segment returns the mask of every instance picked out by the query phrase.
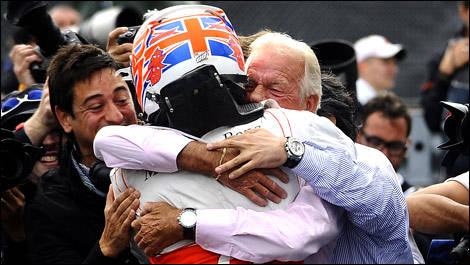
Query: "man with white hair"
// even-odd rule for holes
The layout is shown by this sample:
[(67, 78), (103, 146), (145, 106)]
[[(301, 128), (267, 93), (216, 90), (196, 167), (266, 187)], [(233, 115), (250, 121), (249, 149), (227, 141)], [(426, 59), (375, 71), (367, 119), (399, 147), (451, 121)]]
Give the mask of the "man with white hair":
[(378, 94), (385, 93), (394, 87), (396, 74), (398, 73), (398, 69), (396, 62), (403, 59), (406, 55), (406, 49), (400, 44), (393, 44), (383, 36), (377, 35), (370, 35), (360, 39), (354, 43), (354, 47), (356, 54), (358, 66), (358, 72), (359, 78), (356, 82), (357, 97), (360, 104), (364, 105), (372, 98)]

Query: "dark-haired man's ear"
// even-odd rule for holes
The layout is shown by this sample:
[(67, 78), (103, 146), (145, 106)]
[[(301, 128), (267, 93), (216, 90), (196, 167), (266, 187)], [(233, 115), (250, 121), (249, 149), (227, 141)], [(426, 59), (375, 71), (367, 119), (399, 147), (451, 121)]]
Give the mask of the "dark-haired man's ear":
[(64, 131), (67, 133), (71, 133), (72, 131), (72, 127), (71, 123), (72, 117), (70, 114), (65, 112), (58, 108), (58, 106), (55, 106), (55, 110), (57, 118)]

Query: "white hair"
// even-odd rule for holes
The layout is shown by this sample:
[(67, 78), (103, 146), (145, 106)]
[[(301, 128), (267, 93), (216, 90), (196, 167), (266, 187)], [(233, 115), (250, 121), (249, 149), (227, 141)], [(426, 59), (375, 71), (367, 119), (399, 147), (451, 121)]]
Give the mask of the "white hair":
[[(274, 49), (280, 53), (291, 56), (293, 51), (300, 55), (304, 62), (305, 71), (303, 77), (299, 82), (299, 86), (301, 89), (301, 102), (311, 95), (317, 95), (320, 103), (322, 94), (321, 79), (321, 72), (317, 57), (311, 48), (304, 42), (294, 39), (290, 36), (288, 34), (276, 32), (270, 32), (258, 37), (250, 46), (250, 54), (246, 63), (247, 68), (248, 68), (256, 52), (260, 50)], [(317, 108), (315, 111), (319, 108), (320, 104), (317, 104)]]

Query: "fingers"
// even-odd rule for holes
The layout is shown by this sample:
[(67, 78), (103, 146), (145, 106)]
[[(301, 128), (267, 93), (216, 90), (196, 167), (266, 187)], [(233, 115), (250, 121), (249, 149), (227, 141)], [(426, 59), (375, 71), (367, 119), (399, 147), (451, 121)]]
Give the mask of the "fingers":
[(139, 228), (138, 233), (134, 236), (134, 240), (138, 247), (142, 249), (142, 247), (144, 247), (147, 245), (144, 245), (143, 240), (145, 233), (140, 227), (139, 225)]
[(3, 195), (2, 193), (2, 197), (4, 197), (8, 203), (12, 205), (16, 205), (20, 206), (20, 205), (24, 204), (25, 197), (16, 187), (6, 191)]
[(269, 203), (264, 199), (262, 198), (258, 195), (252, 190), (250, 189), (248, 189), (243, 192), (240, 192), (251, 201), (257, 205), (263, 207), (267, 205)]
[(208, 143), (207, 145), (207, 149), (210, 151), (218, 149), (228, 147), (226, 148), (231, 147), (233, 146), (230, 146), (231, 142), (231, 140), (227, 139), (222, 141), (212, 143)]
[(115, 214), (118, 216), (118, 223), (122, 224), (129, 218), (130, 214), (131, 210), (132, 211), (136, 212), (134, 211), (138, 208), (140, 201), (137, 199), (132, 200), (132, 196), (133, 197), (131, 194), (118, 208), (118, 209)]
[(268, 177), (264, 175), (259, 178), (259, 183), (265, 187), (270, 191), (272, 192), (277, 196), (283, 199), (287, 198), (287, 192), (274, 181)]
[(108, 211), (113, 212), (115, 212), (116, 211), (118, 207), (121, 203), (123, 201), (128, 197), (131, 192), (133, 192), (134, 188), (130, 187), (132, 188), (127, 189), (118, 196), (118, 197), (111, 201), (109, 205), (106, 206), (109, 206)]
[(30, 45), (26, 45), (23, 44), (19, 45), (15, 45), (9, 55), (10, 58), (14, 64), (17, 64), (24, 60), (24, 58), (32, 55), (36, 55), (40, 60), (42, 60), (38, 55), (37, 51)]
[[(239, 155), (234, 158), (230, 160), (215, 168), (215, 172), (218, 174), (220, 174), (234, 168), (238, 166), (246, 161), (241, 155)], [(241, 175), (239, 174), (232, 177), (232, 179), (237, 177)]]
[(114, 200), (114, 194), (112, 184), (110, 184), (109, 187), (108, 194), (107, 192), (106, 204), (105, 209), (110, 207), (112, 203)]
[(257, 193), (271, 201), (275, 203), (279, 203), (281, 202), (281, 198), (280, 198), (276, 195), (267, 189), (266, 187), (259, 183), (258, 183), (254, 185), (253, 188)]
[(106, 50), (109, 51), (110, 48), (118, 45), (117, 40), (118, 36), (126, 32), (127, 32), (128, 28), (126, 27), (119, 27), (110, 32), (108, 36), (108, 41)]
[(243, 165), (239, 168), (230, 173), (229, 176), (230, 179), (234, 179), (239, 177), (256, 168), (256, 166), (252, 159), (251, 161)]
[(132, 208), (129, 212), (129, 213), (127, 217), (123, 223), (123, 226), (126, 227), (130, 227), (132, 222), (134, 221), (132, 220), (135, 220), (136, 215), (136, 211), (133, 209)]
[(16, 187), (15, 187), (11, 189), (10, 190), (14, 196), (22, 201), (26, 200), (25, 199), (25, 197), (23, 193)]
[[(119, 55), (131, 55), (131, 53), (133, 45), (132, 43), (124, 43), (120, 45), (115, 47), (113, 50), (113, 55), (116, 57), (114, 58), (119, 58)], [(126, 58), (128, 61), (129, 57), (129, 56), (127, 56)]]
[(271, 169), (263, 169), (260, 171), (266, 175), (271, 175), (278, 178), (279, 179), (284, 183), (288, 183), (289, 181), (289, 177), (285, 172), (278, 168), (275, 168)]
[(147, 202), (143, 205), (142, 209), (143, 208), (141, 213), (141, 217), (142, 216), (150, 212), (152, 212), (153, 209), (157, 207), (158, 207), (160, 202)]
[(137, 209), (139, 202), (138, 197), (139, 199), (140, 193), (135, 190), (131, 192), (124, 196), (121, 194), (118, 198), (118, 199), (122, 196), (125, 198), (121, 201), (117, 200), (113, 203), (118, 205), (116, 210), (115, 213), (117, 216), (121, 216), (127, 211), (130, 206), (134, 209)]

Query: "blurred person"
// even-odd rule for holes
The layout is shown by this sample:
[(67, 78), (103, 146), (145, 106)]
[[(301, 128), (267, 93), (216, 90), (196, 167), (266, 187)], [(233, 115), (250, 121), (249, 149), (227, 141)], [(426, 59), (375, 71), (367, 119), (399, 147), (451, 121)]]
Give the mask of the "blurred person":
[(379, 94), (386, 93), (394, 87), (396, 74), (398, 73), (398, 69), (397, 62), (403, 59), (406, 55), (406, 49), (400, 44), (394, 44), (392, 43), (384, 37), (379, 35), (370, 35), (357, 40), (354, 44), (354, 48), (356, 52), (358, 72), (359, 78), (356, 82), (356, 92), (359, 103), (361, 106), (366, 104), (368, 100)]
[[(16, 186), (2, 193), (1, 209), (2, 215), (2, 231), (6, 232), (7, 248), (4, 254), (5, 263), (28, 263), (27, 259), (26, 236), (24, 230), (23, 214), (25, 206), (33, 199), (38, 184), (42, 175), (49, 170), (57, 166), (58, 160), (58, 153), (61, 136), (57, 129), (52, 127), (39, 145), (44, 148), (44, 153), (35, 164), (28, 178), (23, 181)], [(24, 127), (25, 122), (35, 113), (36, 116), (43, 112), (49, 102), (47, 99), (48, 95), (48, 90), (47, 86), (43, 89), (43, 84), (36, 84), (20, 92), (16, 91), (9, 93), (2, 101), (2, 118), (1, 127), (5, 129), (16, 131)]]
[(75, 32), (78, 32), (78, 28), (82, 20), (80, 13), (74, 8), (72, 6), (59, 4), (60, 5), (55, 5), (48, 11), (52, 19), (59, 28), (61, 30), (69, 29)]
[[(389, 93), (384, 95), (379, 95), (371, 99), (363, 107), (361, 111), (361, 127), (358, 133), (357, 140), (358, 143), (380, 150), (385, 154), (392, 164), (396, 172), (398, 172), (406, 157), (408, 147), (412, 143), (409, 137), (411, 130), (411, 117), (406, 106), (399, 97), (393, 93)], [(405, 197), (410, 194), (416, 191), (419, 187), (409, 184), (401, 174), (397, 173), (397, 176)]]
[[(32, 75), (30, 69), (31, 62), (41, 62), (43, 60), (37, 50), (37, 45), (33, 36), (31, 36), (25, 29), (19, 28), (15, 30), (14, 43), (9, 54), (10, 63), (7, 63), (11, 66), (6, 69), (2, 79), (2, 93), (6, 94), (17, 89), (21, 91), (26, 88), (37, 82)], [(56, 5), (49, 10), (49, 13), (53, 22), (57, 25), (60, 30), (70, 29), (76, 32), (77, 28), (81, 21), (81, 15), (73, 7), (66, 5)]]
[[(449, 114), (439, 103), (441, 101), (447, 101), (464, 104), (469, 102), (469, 5), (469, 1), (458, 1), (458, 9), (459, 15), (463, 22), (461, 27), (448, 42), (445, 50), (441, 53), (432, 57), (427, 66), (427, 73), (426, 80), (421, 88), (421, 104), (424, 110), (424, 116), (428, 129), (433, 133), (441, 134), (443, 138), (447, 138), (443, 135), (443, 122)], [(454, 165), (443, 164), (446, 170), (444, 178), (453, 177), (469, 170), (469, 159), (468, 155), (460, 154)]]
[[(409, 136), (411, 131), (411, 117), (406, 106), (399, 97), (392, 92), (376, 96), (370, 100), (362, 107), (360, 115), (361, 122), (361, 126), (357, 136), (357, 142), (364, 145), (377, 149), (384, 153), (392, 164), (397, 174), (398, 181), (405, 197), (419, 190), (421, 187), (409, 184), (406, 180), (398, 171), (406, 158), (407, 150), (411, 143)], [(421, 264), (425, 262), (422, 254), (426, 249), (423, 245), (422, 235), (415, 235), (410, 230), (410, 240), (415, 264)], [(418, 237), (416, 242), (414, 237)]]
[[(315, 95), (312, 97), (307, 96), (303, 101), (303, 103), (300, 103), (302, 95), (306, 94), (299, 94), (300, 88), (299, 83), (295, 82), (287, 82), (289, 84), (293, 84), (293, 87), (289, 86), (285, 87), (286, 82), (284, 82), (281, 78), (281, 80), (274, 82), (277, 86), (278, 84), (280, 89), (286, 89), (286, 93), (293, 96), (286, 97), (287, 100), (282, 102), (283, 105), (289, 104), (293, 108), (297, 109), (302, 108), (307, 108), (313, 111), (317, 108), (312, 102), (318, 102), (319, 98), (319, 95), (314, 93)], [(401, 218), (402, 217), (401, 213), (395, 212), (395, 216), (400, 216), (400, 221), (397, 225), (400, 226), (400, 230), (401, 236), (398, 244), (402, 246), (405, 255), (400, 257), (406, 259), (409, 263), (411, 260), (411, 252), (409, 252), (409, 248), (407, 240), (407, 228), (405, 227), (407, 222), (404, 222), (407, 217), (405, 217), (407, 213), (405, 204), (404, 199), (402, 193), (401, 196), (402, 200), (399, 202), (395, 200), (400, 200), (400, 195), (396, 196), (389, 196), (384, 200), (382, 196), (376, 201), (380, 201), (380, 203), (384, 203), (397, 206), (396, 207), (392, 206), (388, 207), (391, 209), (396, 208), (397, 212), (400, 207), (397, 205), (401, 205), (401, 209), (406, 212), (404, 217), (405, 219)], [(370, 177), (376, 179), (372, 182), (367, 184), (367, 186), (365, 189), (371, 190), (375, 189), (374, 184), (382, 183), (385, 181), (385, 185), (391, 188), (390, 192), (394, 193), (400, 190), (393, 187), (393, 186), (398, 184), (394, 184), (390, 181), (394, 181), (395, 179), (394, 175), (395, 173), (390, 165), (388, 169), (384, 170), (383, 168), (379, 169), (380, 173), (377, 173), (378, 176), (372, 176)], [(265, 91), (257, 91), (254, 96), (254, 100), (260, 100), (268, 98), (279, 98), (279, 96), (271, 95), (267, 89), (270, 85), (269, 84), (269, 79), (262, 78), (262, 82), (267, 82), (266, 85)], [(343, 260), (343, 262), (348, 262), (350, 256), (356, 256), (352, 254), (348, 255), (347, 251), (348, 247), (343, 245), (337, 253), (337, 257), (333, 257), (336, 259), (336, 262), (342, 262), (337, 260)], [(352, 223), (349, 227), (350, 232), (346, 232), (343, 236), (343, 241), (351, 240), (357, 236), (352, 234), (359, 233), (363, 233), (358, 229), (354, 229)], [(354, 211), (356, 215), (357, 213), (358, 219), (357, 221), (360, 222), (359, 220), (365, 217), (359, 218), (360, 215), (365, 214), (367, 215), (367, 213), (361, 213), (361, 207), (356, 207), (352, 204), (348, 205), (342, 204), (349, 208), (347, 210)], [(277, 55), (270, 54), (265, 56), (263, 62), (265, 62), (265, 67), (269, 69), (269, 67), (274, 66), (274, 67), (278, 64), (271, 64), (267, 58), (278, 58)], [(284, 75), (288, 78), (292, 78), (291, 75), (294, 76), (298, 73), (298, 71), (294, 71), (288, 67), (286, 67), (287, 71)], [(253, 90), (253, 86), (258, 87), (255, 82), (257, 80), (253, 77), (254, 81), (247, 86), (248, 97), (246, 98), (250, 99), (250, 95), (249, 93)], [(370, 256), (364, 257), (353, 257), (354, 260), (364, 260), (362, 259), (372, 260), (376, 259), (372, 253)], [(196, 238), (196, 242), (201, 244), (204, 249), (204, 245), (198, 238), (202, 233), (199, 227)], [(384, 161), (383, 165), (389, 164), (389, 163), (385, 156), (378, 155), (378, 157), (383, 157)], [(260, 54), (262, 50), (263, 51), (271, 51), (271, 49), (264, 47), (264, 49), (260, 48)], [(266, 71), (265, 75), (264, 72), (260, 71), (260, 76), (268, 76)], [(364, 164), (360, 164), (365, 167), (370, 167), (366, 161)], [(224, 165), (223, 164), (218, 172), (222, 173), (225, 169), (222, 169)], [(352, 221), (350, 222), (356, 223), (355, 217), (351, 217)], [(358, 174), (364, 174), (369, 175), (370, 171), (364, 172)], [(152, 242), (153, 239), (147, 238), (146, 242)], [(206, 231), (212, 231), (210, 226), (208, 226)], [(362, 225), (361, 229), (367, 230), (368, 228)], [(138, 164), (137, 168), (144, 166), (143, 164)], [(317, 83), (320, 80), (318, 79), (311, 84)], [(293, 90), (295, 87), (297, 90), (297, 95)], [(280, 64), (278, 69), (284, 69)], [(155, 250), (155, 247), (150, 247), (151, 250)], [(274, 73), (277, 71), (273, 68), (272, 72)], [(308, 82), (304, 82), (303, 85), (309, 84)], [(249, 169), (245, 169), (244, 172), (250, 171)], [(224, 212), (222, 215), (223, 216), (229, 212)], [(126, 163), (127, 166), (134, 163)], [(272, 93), (276, 93), (274, 88)], [(274, 48), (273, 53), (277, 52)], [(360, 181), (361, 178), (358, 178), (357, 181)], [(373, 194), (374, 192), (370, 191), (369, 193)], [(157, 238), (154, 240), (160, 242)], [(161, 210), (161, 205), (154, 207), (160, 207)], [(389, 236), (388, 232), (385, 237)], [(147, 168), (148, 170), (152, 170), (151, 168)], [(283, 51), (288, 54), (288, 51)], [(238, 173), (239, 176), (243, 173)], [(381, 173), (385, 174), (382, 177)], [(210, 235), (212, 233), (206, 232)], [(356, 243), (351, 242), (352, 245)], [(383, 245), (384, 248), (387, 243)], [(211, 250), (215, 251), (212, 247)], [(294, 66), (297, 63), (293, 63)], [(259, 88), (263, 88), (261, 85)], [(300, 104), (303, 107), (299, 107)], [(370, 150), (369, 152), (375, 152)], [(388, 173), (394, 173), (391, 175)], [(336, 200), (335, 203), (339, 203)], [(403, 224), (403, 230), (401, 228)], [(279, 71), (283, 72), (282, 70), (278, 70)], [(250, 80), (252, 80), (251, 77), (250, 75)], [(357, 179), (352, 178), (350, 178), (355, 180)], [(218, 251), (222, 254), (223, 252)], [(387, 174), (383, 172), (388, 172)], [(200, 222), (198, 219), (198, 224)], [(346, 234), (351, 234), (349, 236)], [(282, 63), (282, 60), (279, 61)], [(152, 212), (149, 213), (152, 215)], [(118, 154), (114, 154), (117, 156)], [(343, 202), (339, 202), (340, 204)], [(383, 216), (385, 217), (385, 213)], [(251, 67), (251, 65), (248, 66)], [(251, 84), (251, 89), (250, 87)], [(282, 96), (282, 91), (281, 94)], [(370, 207), (373, 208), (375, 207)]]
[(114, 75), (118, 66), (112, 58), (102, 50), (90, 45), (71, 45), (62, 47), (53, 59), (48, 69), (48, 79), (51, 109), (67, 138), (65, 146), (61, 151), (61, 156), (58, 167), (51, 170), (42, 176), (36, 196), (25, 208), (25, 229), (29, 253), (29, 258), (32, 263), (62, 263), (135, 262), (134, 257), (127, 251), (130, 234), (129, 229), (139, 203), (139, 193), (130, 189), (119, 196), (114, 196), (110, 185), (109, 192), (97, 189), (93, 183), (92, 164), (96, 161), (92, 149), (93, 138), (101, 127), (117, 124), (125, 125), (135, 124), (137, 120), (128, 88), (120, 76)]

